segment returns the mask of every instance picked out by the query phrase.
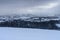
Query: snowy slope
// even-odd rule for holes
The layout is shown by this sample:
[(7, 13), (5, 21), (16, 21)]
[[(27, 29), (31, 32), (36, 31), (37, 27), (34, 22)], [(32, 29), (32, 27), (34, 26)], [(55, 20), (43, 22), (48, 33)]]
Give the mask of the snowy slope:
[(5, 27), (0, 27), (0, 40), (60, 40), (60, 31), (52, 30), (48, 30), (36, 29), (31, 29), (25, 28), (27, 29), (23, 28), (9, 28), (7, 27), (3, 28)]
[(45, 21), (56, 20), (60, 20), (60, 17), (52, 16), (46, 16), (44, 17), (43, 15), (43, 17), (31, 15), (32, 14), (27, 14), (25, 15), (6, 15), (0, 16), (0, 22), (10, 21), (17, 20), (21, 19), (22, 20), (29, 21), (33, 21), (37, 22), (35, 21), (40, 22), (40, 17), (42, 22)]

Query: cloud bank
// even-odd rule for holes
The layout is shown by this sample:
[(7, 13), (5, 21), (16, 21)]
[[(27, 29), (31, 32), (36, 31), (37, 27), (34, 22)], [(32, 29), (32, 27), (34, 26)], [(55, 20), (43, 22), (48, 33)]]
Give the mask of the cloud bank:
[(44, 16), (44, 15), (48, 16), (51, 15), (51, 16), (60, 14), (60, 10), (59, 12), (60, 8), (60, 1), (58, 0), (0, 0), (0, 15), (13, 14), (28, 14), (39, 15)]

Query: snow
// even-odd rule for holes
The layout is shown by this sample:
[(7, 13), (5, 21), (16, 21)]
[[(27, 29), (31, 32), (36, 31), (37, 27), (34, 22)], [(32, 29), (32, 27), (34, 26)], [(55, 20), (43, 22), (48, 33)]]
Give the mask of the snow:
[(0, 22), (11, 21), (15, 20), (19, 20), (20, 19), (21, 20), (33, 22), (43, 22), (52, 20), (56, 20), (59, 21), (60, 19), (60, 17), (46, 17), (48, 16), (44, 17), (40, 17), (27, 15), (23, 16), (25, 15), (12, 15), (14, 16), (10, 15), (6, 15), (4, 16), (0, 16)]
[(29, 17), (20, 17), (20, 19), (25, 20), (31, 18)]
[(12, 28), (4, 27), (0, 27), (0, 40), (60, 40), (60, 31), (56, 30), (48, 30), (38, 29), (34, 29), (22, 28)]
[(56, 26), (60, 28), (60, 24), (56, 24)]

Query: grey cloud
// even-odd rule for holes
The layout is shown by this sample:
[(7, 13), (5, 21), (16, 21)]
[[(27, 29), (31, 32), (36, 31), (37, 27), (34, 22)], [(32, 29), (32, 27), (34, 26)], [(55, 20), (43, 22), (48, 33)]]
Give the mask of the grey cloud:
[[(0, 0), (0, 13), (2, 13), (2, 14), (9, 14), (10, 13), (12, 14), (12, 13), (16, 13), (17, 14), (18, 13), (17, 11), (16, 8), (20, 9), (20, 8), (30, 8), (30, 7), (38, 6), (38, 5), (47, 5), (48, 3), (60, 2), (59, 0)], [(45, 13), (53, 13), (54, 14), (54, 13), (58, 13), (58, 14), (60, 13), (59, 9), (60, 10), (60, 6), (58, 6), (55, 8), (50, 10), (49, 12), (45, 12)], [(32, 14), (34, 14), (33, 12)], [(51, 10), (53, 10), (51, 11)], [(43, 13), (44, 14), (44, 12)], [(52, 12), (53, 11), (53, 12)], [(36, 13), (35, 14), (36, 14)]]
[(16, 6), (21, 7), (30, 6), (28, 7), (38, 5), (42, 5), (46, 4), (50, 2), (55, 2), (57, 0), (0, 0), (0, 5), (2, 5), (6, 6), (4, 5), (9, 6)]

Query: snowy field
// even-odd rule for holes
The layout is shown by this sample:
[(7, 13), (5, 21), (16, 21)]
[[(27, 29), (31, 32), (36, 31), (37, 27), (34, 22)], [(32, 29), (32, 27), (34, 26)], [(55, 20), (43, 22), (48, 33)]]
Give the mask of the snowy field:
[(4, 27), (0, 27), (0, 40), (60, 40), (60, 31), (54, 30), (48, 30), (38, 29), (34, 29), (22, 28), (12, 28)]

